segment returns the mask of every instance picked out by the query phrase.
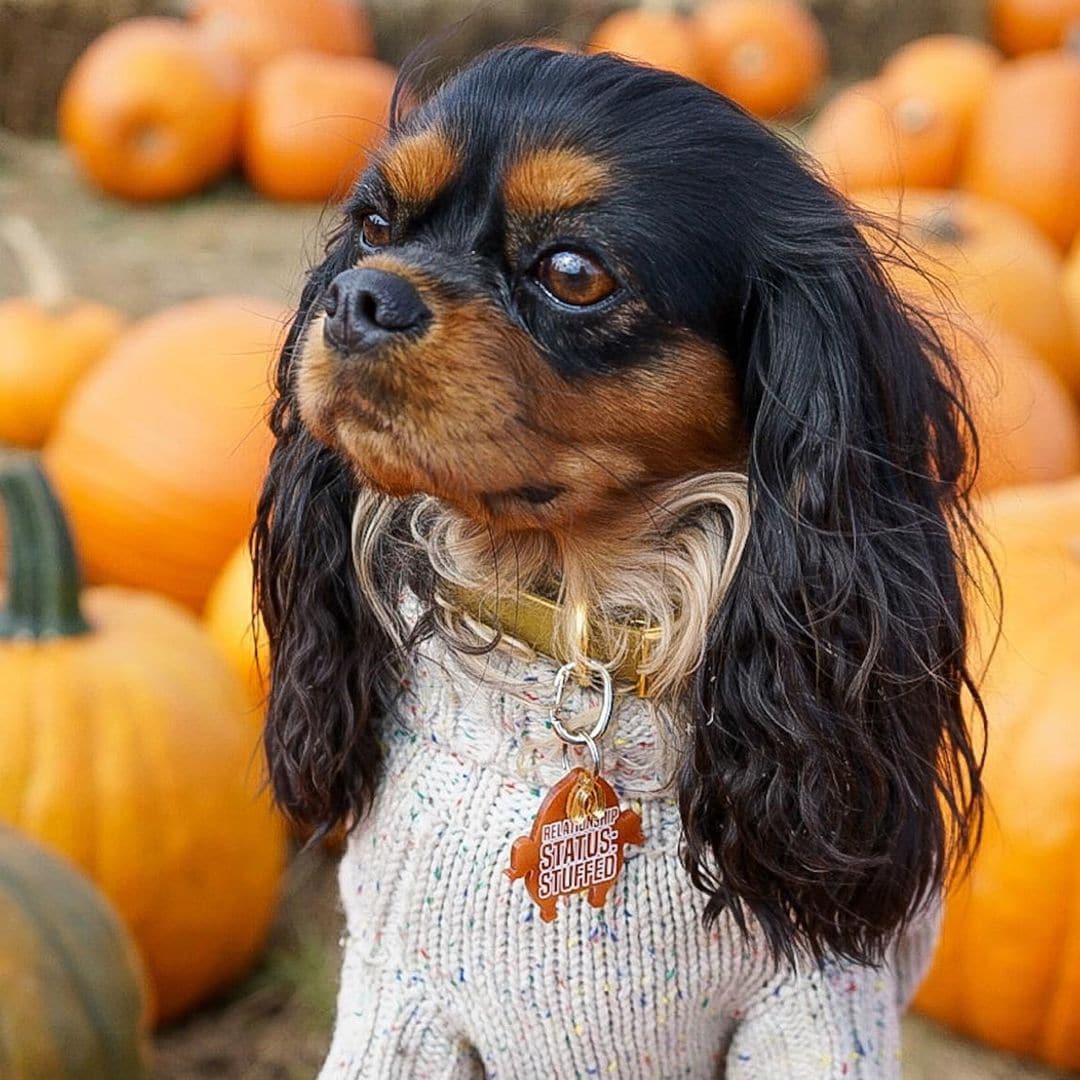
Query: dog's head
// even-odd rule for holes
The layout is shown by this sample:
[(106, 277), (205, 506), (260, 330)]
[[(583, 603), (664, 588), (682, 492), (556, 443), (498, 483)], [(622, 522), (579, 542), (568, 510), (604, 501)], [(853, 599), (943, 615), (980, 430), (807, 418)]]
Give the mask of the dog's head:
[(752, 255), (754, 223), (756, 159), (771, 139), (698, 85), (658, 74), (651, 77), (613, 60), (520, 49), (493, 53), (401, 121), (350, 199), (339, 273), (328, 282), (311, 315), (297, 363), (296, 388), (302, 419), (313, 433), (338, 448), (366, 482), (397, 496), (427, 491), (498, 529), (583, 529), (606, 520), (649, 485), (740, 462), (746, 447), (733, 360), (741, 297), (740, 269)]
[(278, 438), (255, 532), (258, 591), (274, 657), (266, 739), (274, 788), (288, 811), (321, 829), (364, 811), (378, 777), (379, 750), (372, 724), (389, 699), (394, 647), (353, 571), (349, 522), (359, 493), (377, 491), (390, 501), (425, 493), (497, 536), (552, 538), (553, 549), (616, 531), (667, 485), (723, 469), (746, 473), (751, 524), (739, 567), (709, 621), (681, 695), (693, 732), (678, 780), (689, 872), (710, 895), (709, 912), (755, 916), (778, 953), (797, 946), (871, 959), (947, 871), (950, 834), (962, 852), (979, 831), (978, 765), (960, 710), (966, 628), (962, 593), (966, 457), (950, 359), (931, 329), (897, 298), (846, 206), (770, 131), (701, 84), (618, 60), (515, 47), (489, 53), (393, 123), (388, 140), (357, 184), (324, 263), (312, 273), (280, 365), (272, 426)]

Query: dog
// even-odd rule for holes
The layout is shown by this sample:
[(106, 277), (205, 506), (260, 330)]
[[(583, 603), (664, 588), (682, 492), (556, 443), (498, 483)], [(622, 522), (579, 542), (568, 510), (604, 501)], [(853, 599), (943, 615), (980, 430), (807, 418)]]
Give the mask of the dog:
[(340, 879), (348, 925), (338, 1015), (324, 1077), (891, 1077), (899, 1074), (899, 1016), (929, 961), (943, 886), (976, 847), (981, 819), (980, 757), (961, 704), (975, 690), (965, 661), (967, 556), (977, 538), (968, 501), (973, 440), (955, 367), (931, 324), (891, 288), (869, 227), (781, 137), (705, 86), (609, 55), (582, 56), (519, 45), (488, 52), (426, 95), (398, 92), (386, 141), (356, 184), (323, 262), (310, 273), (277, 369), (273, 451), (253, 533), (257, 594), (273, 657), (264, 742), (276, 801), (316, 837), (344, 824), (350, 831)]

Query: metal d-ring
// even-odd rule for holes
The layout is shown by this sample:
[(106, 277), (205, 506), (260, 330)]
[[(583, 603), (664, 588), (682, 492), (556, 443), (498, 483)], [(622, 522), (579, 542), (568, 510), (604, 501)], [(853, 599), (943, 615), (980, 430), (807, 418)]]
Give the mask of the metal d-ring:
[[(606, 666), (596, 660), (587, 657), (579, 662), (568, 662), (559, 669), (555, 677), (555, 699), (550, 711), (551, 724), (558, 737), (566, 744), (587, 746), (598, 770), (599, 753), (596, 743), (605, 733), (612, 715), (614, 696), (612, 677)], [(584, 667), (599, 677), (602, 699), (599, 716), (589, 732), (572, 732), (565, 727), (559, 715), (569, 677)]]
[[(590, 757), (590, 773), (594, 777), (600, 774), (602, 761), (599, 747), (590, 733), (581, 733), (583, 745), (587, 746)], [(564, 767), (569, 772), (569, 744), (565, 741), (562, 748)]]

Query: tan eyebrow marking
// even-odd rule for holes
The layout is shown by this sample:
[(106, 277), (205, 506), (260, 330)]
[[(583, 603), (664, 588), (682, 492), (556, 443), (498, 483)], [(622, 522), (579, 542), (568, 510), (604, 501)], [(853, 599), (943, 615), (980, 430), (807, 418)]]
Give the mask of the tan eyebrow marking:
[(460, 164), (457, 150), (447, 137), (435, 129), (428, 129), (407, 136), (391, 146), (379, 162), (380, 171), (400, 203), (413, 206), (430, 204), (435, 199), (458, 172)]
[(549, 148), (532, 152), (512, 163), (504, 176), (502, 188), (506, 206), (511, 212), (533, 215), (569, 209), (593, 198), (607, 188), (610, 177), (608, 168), (604, 163), (580, 151), (566, 148)]

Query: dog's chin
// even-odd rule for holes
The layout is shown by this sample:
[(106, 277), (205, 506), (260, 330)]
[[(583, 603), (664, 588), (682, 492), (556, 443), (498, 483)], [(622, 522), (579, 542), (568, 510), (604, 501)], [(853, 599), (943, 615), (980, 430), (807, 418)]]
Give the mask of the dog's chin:
[[(508, 468), (504, 476), (493, 473), (490, 461), (471, 460), (467, 447), (448, 447), (418, 440), (415, 428), (368, 405), (361, 409), (350, 408), (347, 417), (329, 418), (325, 412), (301, 412), (305, 423), (314, 436), (335, 450), (351, 467), (360, 483), (392, 498), (429, 495), (498, 533), (537, 531), (548, 533), (583, 532), (597, 522), (609, 521), (620, 515), (620, 502), (628, 498), (626, 490), (612, 491), (597, 483), (596, 478), (578, 475), (572, 481), (548, 476), (530, 476)], [(506, 457), (508, 465), (513, 463), (508, 450)]]

